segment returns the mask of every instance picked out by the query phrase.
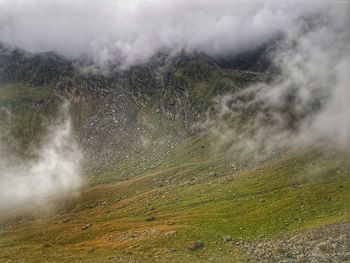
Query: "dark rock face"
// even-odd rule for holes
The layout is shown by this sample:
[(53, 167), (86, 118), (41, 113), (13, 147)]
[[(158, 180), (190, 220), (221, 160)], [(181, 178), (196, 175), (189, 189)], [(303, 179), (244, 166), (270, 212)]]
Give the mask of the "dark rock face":
[[(242, 88), (252, 81), (264, 78), (263, 74), (247, 73), (221, 69), (211, 58), (202, 54), (184, 55), (170, 59), (155, 59), (144, 65), (134, 66), (127, 70), (111, 72), (107, 75), (82, 72), (75, 62), (69, 61), (54, 53), (48, 53), (34, 55), (21, 50), (7, 48), (0, 45), (0, 84), (13, 83), (22, 83), (29, 88), (33, 86), (45, 86), (49, 84), (55, 88), (46, 99), (41, 98), (32, 102), (33, 111), (28, 113), (29, 118), (35, 114), (46, 116), (51, 104), (58, 105), (60, 101), (70, 101), (72, 118), (78, 141), (84, 152), (85, 167), (88, 171), (93, 170), (94, 172), (115, 167), (119, 163), (133, 160), (129, 156), (141, 159), (135, 170), (140, 171), (154, 167), (175, 149), (177, 145), (192, 133), (199, 132), (192, 127), (205, 120), (209, 109), (213, 103), (213, 98), (218, 94)], [(127, 177), (131, 175), (122, 173)]]
[(0, 83), (15, 81), (23, 82), (29, 85), (36, 86), (47, 85), (53, 80), (58, 78), (71, 64), (61, 56), (53, 52), (38, 54), (31, 54), (22, 50), (8, 48), (0, 44)]

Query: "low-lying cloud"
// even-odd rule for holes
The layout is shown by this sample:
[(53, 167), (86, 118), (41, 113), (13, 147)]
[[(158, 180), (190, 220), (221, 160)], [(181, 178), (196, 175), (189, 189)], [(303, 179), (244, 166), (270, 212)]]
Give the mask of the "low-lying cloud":
[(350, 105), (348, 101), (350, 97), (350, 45), (350, 33), (349, 29), (350, 21), (349, 13), (344, 17), (342, 12), (336, 14), (331, 11), (323, 16), (298, 21), (273, 54), (272, 59), (280, 71), (279, 75), (275, 76), (272, 82), (254, 84), (234, 94), (228, 94), (218, 99), (216, 113), (221, 118), (237, 118), (242, 112), (251, 113), (251, 116), (245, 119), (246, 129), (238, 131), (230, 129), (220, 134), (224, 143), (231, 138), (235, 138), (237, 143), (233, 146), (239, 151), (246, 153), (259, 153), (266, 156), (276, 149), (306, 146), (332, 147), (346, 151), (350, 150)]
[(70, 58), (77, 58), (86, 57), (101, 67), (107, 67), (113, 64), (119, 64), (124, 67), (144, 62), (159, 52), (164, 51), (176, 54), (181, 51), (191, 52), (196, 51), (215, 56), (234, 54), (257, 47), (279, 34), (289, 34), (298, 19), (327, 14), (331, 12), (344, 13), (344, 5), (338, 0), (334, 4), (321, 1), (242, 1), (222, 0), (218, 1), (204, 0), (135, 0), (131, 1), (117, 0), (63, 0), (59, 1), (49, 0), (0, 0), (0, 40), (34, 52), (55, 51)]
[(34, 157), (29, 160), (25, 160), (7, 153), (0, 154), (0, 212), (8, 211), (14, 209), (27, 205), (34, 205), (45, 206), (50, 198), (59, 196), (77, 189), (82, 186), (82, 180), (80, 172), (80, 162), (82, 157), (79, 149), (72, 136), (72, 128), (68, 112), (68, 106), (66, 104), (61, 111), (61, 115), (54, 125), (49, 127), (47, 136), (43, 140), (41, 146), (36, 150), (34, 150)]

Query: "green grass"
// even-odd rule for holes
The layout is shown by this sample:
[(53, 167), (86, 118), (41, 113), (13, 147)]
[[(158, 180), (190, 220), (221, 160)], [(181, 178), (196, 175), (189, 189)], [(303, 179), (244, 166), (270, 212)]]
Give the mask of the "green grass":
[[(64, 262), (92, 260), (96, 262), (103, 262), (111, 257), (117, 257), (121, 262), (136, 259), (147, 262), (163, 259), (168, 262), (179, 262), (179, 257), (185, 262), (210, 262), (210, 258), (219, 262), (231, 262), (234, 257), (239, 262), (245, 262), (245, 256), (238, 248), (225, 245), (222, 240), (222, 235), (231, 235), (235, 241), (256, 239), (263, 236), (271, 238), (290, 232), (349, 220), (350, 179), (347, 173), (350, 168), (349, 158), (334, 153), (326, 155), (319, 151), (306, 151), (290, 153), (281, 158), (255, 169), (236, 172), (231, 171), (222, 159), (208, 159), (202, 150), (210, 141), (209, 137), (198, 139), (192, 138), (175, 156), (176, 162), (155, 172), (134, 179), (88, 188), (77, 198), (57, 203), (58, 214), (36, 221), (26, 221), (22, 223), (3, 225), (0, 240), (0, 256), (15, 259), (25, 258), (27, 262), (36, 262), (43, 259), (46, 254), (54, 261)], [(186, 245), (190, 240), (204, 240), (205, 249), (194, 252), (187, 251)], [(188, 162), (179, 164), (181, 154), (189, 154), (189, 148), (203, 156), (203, 161), (187, 157)], [(223, 173), (223, 177), (213, 178), (208, 174), (213, 170)], [(88, 223), (93, 224), (88, 230), (81, 230), (81, 226)], [(152, 214), (157, 219), (147, 223), (146, 218)], [(141, 237), (131, 238), (132, 233), (140, 233)], [(168, 237), (166, 233), (176, 230), (176, 234)], [(94, 208), (86, 208), (90, 203), (97, 203)], [(67, 223), (60, 223), (65, 218), (72, 219)], [(49, 243), (50, 247), (42, 248), (44, 243)], [(28, 256), (25, 251), (33, 251)], [(169, 251), (176, 248), (176, 252)]]
[[(137, 170), (141, 156), (148, 155), (158, 147), (158, 141), (170, 134), (186, 130), (181, 124), (166, 118), (159, 119), (153, 107), (159, 99), (154, 96), (149, 104), (136, 111), (136, 121), (150, 124), (149, 146), (140, 154), (114, 168), (90, 178), (89, 185), (78, 195), (73, 194), (51, 202), (52, 213), (31, 207), (20, 216), (9, 215), (9, 219), (3, 218), (0, 224), (0, 262), (9, 260), (21, 262), (104, 262), (108, 261), (129, 262), (246, 262), (246, 255), (236, 246), (230, 246), (222, 242), (222, 235), (231, 235), (235, 241), (258, 239), (262, 237), (274, 238), (287, 233), (350, 220), (350, 159), (348, 154), (309, 149), (286, 153), (277, 158), (261, 164), (250, 165), (254, 160), (241, 160), (233, 149), (236, 143), (235, 138), (223, 141), (216, 134), (204, 134), (191, 137), (174, 149), (154, 168), (147, 168), (148, 163)], [(55, 104), (41, 110), (32, 110), (32, 105), (50, 96), (53, 87), (29, 87), (16, 83), (0, 86), (0, 107), (10, 107), (14, 114), (13, 120), (3, 110), (0, 117), (7, 121), (2, 125), (17, 131), (16, 136), (23, 140), (24, 145), (34, 141), (43, 130), (43, 122), (55, 113)], [(191, 84), (193, 97), (207, 104), (222, 87), (243, 87), (245, 80), (233, 78), (215, 70), (207, 79)], [(75, 104), (72, 109), (74, 122), (78, 129), (89, 115), (98, 109), (101, 102), (97, 99), (87, 105)], [(186, 248), (189, 241), (201, 239), (206, 247), (193, 253)], [(178, 78), (186, 78), (181, 71), (176, 73)], [(151, 215), (156, 217), (154, 221), (145, 220)], [(81, 228), (88, 223), (92, 224), (87, 230)], [(239, 125), (242, 132), (250, 127)], [(189, 134), (183, 134), (184, 139)], [(176, 248), (176, 252), (169, 251)]]
[(12, 83), (2, 84), (0, 87), (0, 99), (1, 103), (14, 103), (18, 104), (18, 101), (24, 102), (27, 101), (37, 101), (48, 98), (52, 92), (54, 83), (51, 84), (47, 86), (28, 86), (21, 83), (20, 83), (14, 82), (16, 83)]

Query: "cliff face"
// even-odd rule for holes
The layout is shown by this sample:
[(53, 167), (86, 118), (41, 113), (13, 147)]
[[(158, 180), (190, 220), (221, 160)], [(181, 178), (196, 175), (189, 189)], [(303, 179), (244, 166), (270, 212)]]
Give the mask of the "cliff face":
[(57, 78), (68, 67), (69, 63), (61, 56), (53, 52), (37, 54), (32, 54), (25, 51), (24, 50), (9, 48), (0, 43), (0, 83), (14, 82), (17, 81), (22, 82), (28, 85), (35, 86), (48, 85), (52, 80)]
[(206, 120), (208, 112), (212, 107), (215, 96), (228, 92), (233, 92), (246, 86), (254, 81), (267, 79), (268, 75), (260, 73), (246, 72), (219, 67), (213, 59), (202, 54), (187, 56), (183, 55), (172, 59), (155, 59), (144, 65), (135, 66), (127, 70), (111, 72), (107, 75), (86, 73), (76, 66), (76, 62), (70, 61), (54, 53), (38, 54), (34, 55), (21, 50), (7, 48), (2, 46), (0, 50), (0, 83), (3, 95), (2, 102), (2, 113), (11, 111), (11, 120), (5, 121), (2, 126), (7, 126), (8, 136), (12, 138), (18, 151), (25, 149), (38, 140), (45, 130), (45, 123), (54, 118), (60, 101), (68, 100), (71, 105), (71, 111), (77, 139), (85, 154), (87, 171), (93, 171), (107, 169), (133, 158), (143, 159), (140, 170), (155, 166), (180, 143), (194, 133), (199, 132), (197, 124)]

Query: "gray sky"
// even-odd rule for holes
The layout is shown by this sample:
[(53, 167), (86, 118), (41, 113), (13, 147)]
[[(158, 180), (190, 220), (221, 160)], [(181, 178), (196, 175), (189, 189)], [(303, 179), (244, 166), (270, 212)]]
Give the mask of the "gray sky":
[(68, 57), (76, 58), (84, 54), (93, 59), (95, 63), (103, 66), (118, 58), (125, 66), (144, 61), (162, 49), (170, 50), (175, 52), (183, 49), (189, 51), (202, 51), (210, 55), (217, 55), (229, 53), (235, 53), (258, 46), (278, 32), (287, 32), (291, 31), (296, 20), (302, 16), (307, 16), (313, 13), (319, 14), (332, 12), (337, 9), (333, 4), (331, 10), (327, 3), (319, 1), (304, 1), (292, 0), (276, 1), (188, 0), (81, 0), (0, 0), (0, 40), (15, 45), (33, 52), (53, 50)]

